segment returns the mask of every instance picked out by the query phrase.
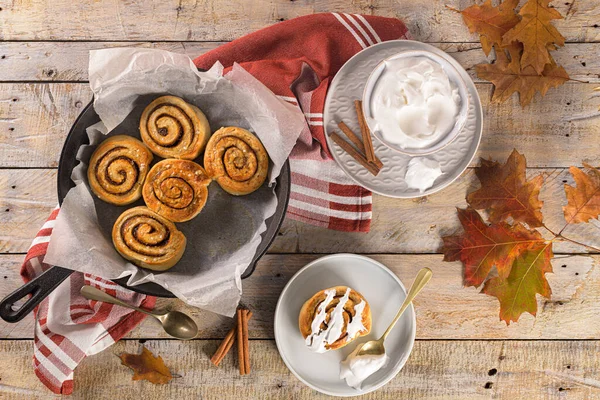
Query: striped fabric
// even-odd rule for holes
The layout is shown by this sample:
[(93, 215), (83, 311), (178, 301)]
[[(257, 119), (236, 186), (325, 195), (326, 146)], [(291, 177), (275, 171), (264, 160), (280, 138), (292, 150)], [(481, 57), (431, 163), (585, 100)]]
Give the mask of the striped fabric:
[(305, 16), (276, 24), (219, 47), (193, 60), (197, 66), (206, 69), (219, 60), (229, 70), (235, 61), (262, 82), (283, 100), (298, 106), (306, 117), (306, 126), (290, 156), (292, 175), (292, 188), (287, 217), (326, 228), (344, 231), (369, 232), (372, 215), (372, 197), (369, 191), (357, 185), (345, 175), (333, 160), (327, 147), (323, 125), (323, 111), (327, 90), (332, 78), (347, 60), (366, 47), (387, 40), (408, 38), (408, 31), (404, 24), (398, 19), (342, 13), (325, 13)]
[[(71, 394), (73, 390), (73, 371), (86, 356), (100, 352), (114, 343), (134, 328), (145, 318), (144, 314), (124, 308), (105, 303), (87, 300), (79, 294), (79, 290), (84, 284), (96, 287), (128, 303), (150, 309), (154, 307), (156, 298), (135, 293), (114, 283), (92, 275), (75, 272), (35, 308), (33, 366), (39, 380), (53, 392), (59, 394)], [(33, 241), (21, 269), (21, 275), (26, 283), (51, 267), (43, 262), (58, 211), (56, 208)]]

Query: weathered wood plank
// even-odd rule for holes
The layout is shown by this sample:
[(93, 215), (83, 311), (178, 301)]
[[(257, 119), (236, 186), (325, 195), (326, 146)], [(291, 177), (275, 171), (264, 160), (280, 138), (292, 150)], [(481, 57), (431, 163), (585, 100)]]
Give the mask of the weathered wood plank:
[[(137, 47), (161, 49), (185, 54), (193, 58), (222, 44), (221, 42), (35, 42), (0, 42), (0, 81), (88, 81), (88, 58), (89, 50), (116, 47)], [(592, 43), (569, 43), (554, 53), (557, 63), (565, 67), (571, 78), (586, 82), (600, 82), (600, 60), (595, 55), (600, 44)], [(475, 72), (475, 65), (488, 62), (478, 43), (430, 43), (444, 50), (458, 60), (474, 81), (481, 82)]]
[[(389, 383), (378, 391), (358, 398), (363, 399), (465, 399), (543, 399), (591, 399), (600, 396), (600, 383), (597, 379), (598, 369), (596, 355), (600, 349), (600, 343), (596, 341), (534, 341), (417, 341), (410, 357), (402, 371)], [(188, 399), (196, 398), (207, 399), (241, 398), (246, 399), (326, 399), (330, 398), (302, 385), (283, 364), (273, 341), (252, 341), (250, 347), (252, 374), (240, 378), (234, 357), (228, 356), (219, 368), (212, 366), (207, 355), (216, 349), (218, 341), (149, 341), (144, 344), (155, 353), (160, 355), (176, 378), (167, 385), (154, 385), (144, 381), (131, 382), (132, 371), (121, 364), (117, 356), (123, 352), (140, 352), (142, 345), (134, 341), (121, 341), (108, 350), (85, 359), (75, 372), (73, 400), (102, 398), (159, 400), (175, 398)], [(4, 360), (0, 367), (0, 393), (6, 400), (54, 398), (34, 375), (30, 360), (32, 343), (28, 341), (1, 341), (0, 346)]]
[[(522, 316), (518, 323), (514, 323), (507, 327), (498, 317), (498, 303), (496, 299), (480, 294), (476, 288), (462, 288), (462, 266), (458, 263), (443, 263), (441, 255), (377, 255), (370, 256), (388, 266), (405, 284), (409, 284), (421, 267), (430, 267), (434, 272), (434, 278), (415, 301), (417, 314), (417, 338), (425, 339), (600, 339), (600, 256), (579, 256), (557, 255), (553, 263), (554, 273), (548, 275), (553, 294), (550, 300), (538, 298), (539, 310), (537, 320), (528, 314)], [(319, 257), (318, 255), (279, 255), (269, 254), (261, 260), (254, 274), (243, 282), (243, 293), (242, 302), (250, 307), (254, 312), (249, 331), (252, 338), (261, 339), (273, 338), (273, 315), (279, 294), (291, 276), (307, 263)], [(230, 319), (187, 306), (178, 300), (160, 299), (158, 307), (170, 306), (190, 314), (197, 321), (200, 328), (199, 337), (205, 339), (223, 337), (232, 325)], [(0, 299), (22, 284), (18, 272), (23, 256), (5, 255), (0, 257)], [(10, 324), (0, 321), (0, 338), (31, 338), (33, 334), (33, 317), (29, 316), (18, 324)], [(156, 321), (148, 319), (128, 336), (136, 338), (167, 338)]]
[[(441, 245), (440, 237), (455, 232), (460, 226), (454, 208), (466, 206), (465, 194), (475, 188), (476, 180), (473, 170), (469, 170), (450, 186), (437, 194), (412, 200), (391, 199), (374, 194), (373, 221), (370, 234), (337, 232), (290, 220), (285, 221), (270, 251), (274, 253), (327, 253), (344, 252), (351, 248), (354, 252), (371, 253), (437, 253)], [(0, 170), (0, 253), (26, 252), (32, 239), (57, 203), (56, 190), (56, 170)], [(529, 169), (530, 177), (542, 173), (546, 176), (546, 182), (540, 198), (545, 201), (544, 211), (545, 221), (550, 228), (557, 231), (565, 224), (561, 206), (566, 203), (563, 185), (567, 182), (573, 184), (571, 176), (566, 169)], [(600, 222), (594, 221), (588, 224), (579, 224), (568, 227), (565, 233), (570, 238), (600, 247)], [(585, 248), (562, 242), (555, 244), (555, 251), (567, 253), (587, 252)]]
[[(407, 25), (415, 39), (430, 42), (459, 42), (476, 41), (476, 36), (469, 34), (459, 15), (445, 6), (461, 9), (472, 3), (458, 0), (435, 2), (427, 0), (406, 1), (399, 3), (395, 0), (294, 0), (279, 0), (251, 2), (231, 0), (213, 0), (201, 2), (186, 0), (180, 1), (120, 2), (108, 8), (105, 3), (88, 0), (79, 2), (60, 0), (49, 3), (38, 1), (2, 4), (0, 12), (0, 40), (123, 40), (216, 41), (231, 40), (256, 30), (281, 21), (308, 14), (332, 11), (369, 14), (401, 18)], [(566, 19), (554, 23), (568, 41), (577, 42), (596, 41), (600, 39), (599, 17), (600, 6), (595, 0), (579, 0), (574, 4), (570, 1), (555, 1), (554, 5)]]
[[(595, 84), (585, 84), (571, 83), (550, 91), (544, 99), (537, 98), (536, 102), (524, 109), (520, 108), (516, 97), (503, 104), (491, 103), (492, 85), (479, 83), (477, 87), (485, 110), (484, 133), (478, 155), (498, 159), (506, 158), (514, 146), (527, 155), (529, 165), (535, 167), (565, 167), (571, 165), (581, 165), (583, 160), (597, 165), (600, 152), (600, 114), (598, 110), (600, 97), (591, 98)], [(86, 83), (0, 83), (0, 167), (52, 167), (57, 166), (62, 146), (70, 128), (83, 107), (91, 100), (91, 91)]]

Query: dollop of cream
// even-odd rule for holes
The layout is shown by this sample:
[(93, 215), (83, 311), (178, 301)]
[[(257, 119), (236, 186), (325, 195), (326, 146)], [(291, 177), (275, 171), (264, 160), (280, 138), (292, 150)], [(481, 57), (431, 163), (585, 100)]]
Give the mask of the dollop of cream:
[(422, 157), (414, 157), (409, 161), (407, 170), (405, 176), (405, 180), (409, 188), (418, 189), (421, 193), (433, 186), (436, 179), (443, 174), (439, 164), (436, 160)]
[(427, 147), (436, 143), (452, 130), (457, 120), (457, 115), (460, 111), (461, 99), (457, 89), (440, 64), (427, 57), (404, 57), (385, 61), (385, 67), (375, 86), (371, 100), (372, 123), (386, 141), (403, 149), (409, 148), (420, 149)]
[[(327, 307), (335, 297), (336, 291), (332, 289), (324, 291), (326, 298), (318, 307), (317, 312), (311, 324), (311, 334), (306, 337), (305, 343), (311, 350), (321, 354), (329, 350), (326, 346), (334, 343), (339, 340), (344, 332), (344, 326), (346, 323), (343, 316), (344, 312), (344, 308), (349, 299), (351, 290), (349, 287), (345, 293), (331, 313), (330, 318), (327, 322), (326, 329), (321, 329), (321, 326), (327, 317)], [(346, 325), (346, 342), (353, 340), (358, 333), (366, 329), (362, 323), (362, 315), (366, 304), (364, 300), (354, 306), (354, 318)]]
[(346, 383), (350, 386), (360, 390), (364, 381), (387, 364), (389, 358), (385, 353), (381, 355), (366, 355), (358, 356), (357, 354), (363, 345), (359, 345), (345, 360), (340, 363), (340, 379), (345, 379)]

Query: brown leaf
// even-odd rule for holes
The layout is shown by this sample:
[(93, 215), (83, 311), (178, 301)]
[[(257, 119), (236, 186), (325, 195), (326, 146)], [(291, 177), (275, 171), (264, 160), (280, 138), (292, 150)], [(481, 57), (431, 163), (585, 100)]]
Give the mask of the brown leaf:
[(518, 4), (519, 0), (507, 0), (501, 3), (496, 7), (492, 6), (491, 0), (487, 0), (481, 5), (473, 5), (461, 11), (462, 17), (470, 32), (479, 34), (483, 52), (488, 56), (494, 44), (501, 47), (503, 35), (521, 21), (514, 9)]
[(512, 321), (516, 322), (524, 311), (536, 316), (537, 304), (536, 293), (548, 298), (551, 296), (551, 289), (546, 279), (545, 274), (552, 271), (551, 260), (553, 256), (551, 241), (544, 245), (537, 245), (528, 249), (517, 257), (512, 266), (509, 276), (505, 279), (498, 277), (491, 278), (485, 284), (482, 292), (498, 298), (500, 302), (500, 319), (505, 321), (508, 325)]
[(523, 251), (529, 248), (544, 245), (545, 241), (539, 232), (535, 230), (530, 230), (521, 224), (510, 225), (503, 222), (488, 226), (475, 209), (470, 207), (466, 209), (458, 209), (458, 216), (464, 230), (463, 234), (443, 238), (443, 245), (444, 261), (461, 261), (465, 267), (464, 274), (464, 282), (466, 286), (478, 286), (482, 284), (495, 265), (499, 276), (503, 279), (507, 278), (515, 261)]
[(560, 86), (570, 78), (563, 67), (558, 66), (553, 62), (544, 67), (540, 76), (531, 65), (521, 69), (518, 57), (511, 52), (512, 58), (510, 61), (503, 51), (496, 52), (497, 59), (495, 64), (482, 64), (476, 65), (476, 71), (478, 76), (482, 79), (490, 81), (494, 84), (494, 90), (492, 101), (497, 102), (502, 102), (507, 100), (513, 93), (518, 92), (521, 106), (524, 107), (531, 102), (536, 92), (539, 91), (543, 97), (550, 88)]
[(555, 19), (563, 19), (562, 15), (555, 9), (549, 7), (550, 0), (528, 0), (518, 12), (522, 17), (521, 21), (504, 35), (502, 43), (505, 46), (516, 41), (523, 43), (524, 49), (523, 55), (520, 61), (520, 65), (524, 68), (531, 67), (533, 72), (540, 74), (547, 75), (546, 68), (547, 64), (554, 64), (553, 60), (548, 50), (557, 46), (564, 46), (565, 39), (550, 22)]
[(564, 187), (566, 192), (568, 203), (563, 209), (565, 218), (568, 223), (576, 223), (587, 222), (591, 219), (598, 218), (600, 214), (600, 170), (592, 167), (591, 165), (584, 163), (584, 165), (589, 171), (587, 174), (577, 167), (571, 166), (569, 170), (575, 180), (576, 188), (565, 183)]
[(526, 175), (526, 157), (514, 149), (504, 165), (499, 164), (498, 162), (482, 159), (480, 166), (475, 170), (481, 184), (481, 188), (468, 194), (467, 202), (476, 209), (488, 209), (490, 222), (506, 221), (510, 216), (515, 221), (527, 223), (531, 227), (541, 227), (543, 218), (541, 211), (543, 204), (539, 199), (539, 193), (543, 183), (543, 178), (540, 174), (528, 182)]
[(155, 384), (167, 384), (173, 377), (169, 370), (160, 356), (156, 357), (146, 348), (144, 346), (141, 354), (137, 354), (123, 353), (119, 356), (123, 365), (125, 365), (132, 369), (134, 373), (132, 380), (146, 380)]

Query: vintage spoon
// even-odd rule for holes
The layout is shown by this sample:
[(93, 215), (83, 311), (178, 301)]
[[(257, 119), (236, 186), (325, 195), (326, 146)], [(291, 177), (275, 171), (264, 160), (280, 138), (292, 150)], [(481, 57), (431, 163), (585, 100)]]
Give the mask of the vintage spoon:
[(90, 300), (94, 300), (113, 304), (133, 309), (156, 318), (161, 324), (166, 333), (178, 339), (186, 340), (194, 338), (198, 333), (198, 329), (196, 323), (186, 314), (176, 311), (167, 312), (163, 314), (156, 314), (128, 304), (94, 287), (85, 284), (80, 291), (81, 295)]
[(372, 355), (380, 355), (385, 354), (384, 341), (388, 335), (409, 305), (417, 295), (429, 281), (432, 276), (432, 271), (428, 268), (422, 268), (417, 275), (400, 309), (387, 329), (379, 339), (366, 342), (362, 345), (360, 350), (358, 351), (357, 356)]

